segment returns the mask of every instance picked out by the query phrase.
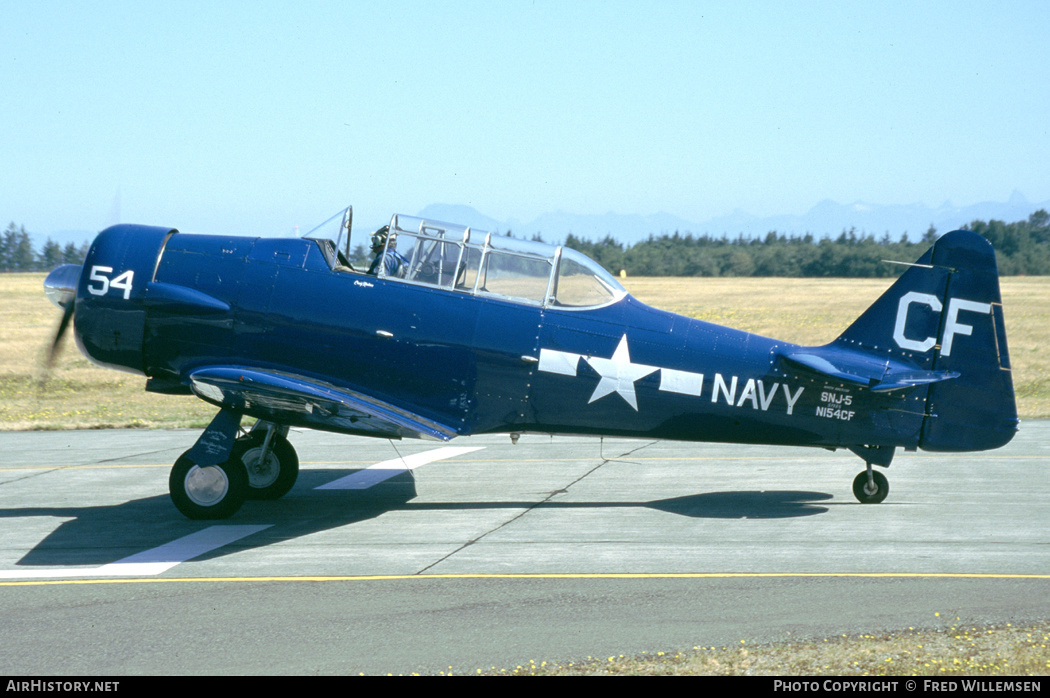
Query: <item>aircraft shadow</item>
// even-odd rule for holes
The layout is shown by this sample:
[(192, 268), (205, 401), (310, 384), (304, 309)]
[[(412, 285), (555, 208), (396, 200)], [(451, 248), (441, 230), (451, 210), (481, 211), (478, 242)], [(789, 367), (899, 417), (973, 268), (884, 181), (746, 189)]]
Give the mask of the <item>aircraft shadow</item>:
[(242, 550), (256, 548), (368, 520), (390, 511), (427, 511), (514, 509), (608, 509), (642, 507), (694, 518), (737, 519), (777, 519), (822, 514), (829, 509), (816, 503), (832, 498), (828, 493), (792, 491), (747, 491), (713, 492), (645, 502), (568, 502), (552, 501), (412, 502), (416, 496), (415, 479), (409, 471), (364, 490), (317, 490), (313, 488), (348, 474), (347, 470), (311, 470), (302, 472), (294, 489), (279, 501), (248, 501), (236, 515), (224, 521), (190, 521), (177, 512), (166, 493), (110, 506), (0, 509), (0, 518), (47, 517), (68, 518), (16, 563), (21, 566), (94, 566), (108, 564), (215, 525), (269, 525), (263, 530), (193, 559), (215, 559)]
[(800, 491), (734, 491), (692, 495), (652, 502), (649, 506), (670, 513), (686, 516), (706, 518), (751, 519), (773, 519), (815, 515), (827, 512), (828, 508), (814, 503), (832, 498), (832, 494)]

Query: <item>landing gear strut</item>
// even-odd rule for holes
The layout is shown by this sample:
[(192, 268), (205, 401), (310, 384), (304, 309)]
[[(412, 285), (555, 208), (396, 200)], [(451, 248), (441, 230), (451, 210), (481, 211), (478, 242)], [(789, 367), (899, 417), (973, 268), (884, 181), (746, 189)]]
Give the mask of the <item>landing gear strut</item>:
[(866, 461), (866, 470), (858, 474), (854, 480), (852, 487), (854, 495), (861, 503), (870, 504), (880, 503), (887, 497), (889, 489), (888, 480), (882, 473), (873, 470), (873, 465), (888, 467), (892, 460), (894, 453), (894, 446), (876, 446), (856, 445), (847, 448)]

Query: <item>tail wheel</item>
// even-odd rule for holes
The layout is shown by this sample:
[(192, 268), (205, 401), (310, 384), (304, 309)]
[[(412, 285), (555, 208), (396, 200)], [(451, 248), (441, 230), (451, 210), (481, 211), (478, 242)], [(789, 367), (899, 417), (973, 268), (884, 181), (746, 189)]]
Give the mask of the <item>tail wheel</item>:
[(887, 478), (881, 472), (875, 471), (871, 471), (871, 482), (869, 482), (869, 475), (868, 471), (863, 471), (857, 475), (853, 482), (853, 492), (855, 496), (861, 503), (872, 504), (881, 502), (887, 497), (889, 489)]
[(175, 463), (169, 477), (169, 488), (171, 499), (180, 512), (190, 519), (200, 520), (224, 519), (233, 515), (245, 501), (248, 490), (248, 476), (239, 462), (229, 461), (218, 465), (201, 467), (184, 454)]
[(275, 434), (270, 445), (269, 451), (263, 459), (263, 450), (265, 439), (265, 431), (251, 434), (238, 440), (230, 457), (230, 461), (240, 464), (246, 472), (248, 481), (247, 498), (255, 500), (273, 500), (284, 496), (295, 484), (299, 470), (299, 462), (295, 450), (285, 437)]

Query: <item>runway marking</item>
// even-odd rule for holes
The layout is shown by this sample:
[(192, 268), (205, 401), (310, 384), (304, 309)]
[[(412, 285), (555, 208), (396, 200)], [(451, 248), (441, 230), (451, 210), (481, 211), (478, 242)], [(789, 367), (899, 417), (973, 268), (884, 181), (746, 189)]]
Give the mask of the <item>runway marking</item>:
[(319, 490), (327, 490), (366, 489), (395, 476), (429, 463), (484, 449), (484, 447), (442, 447), (433, 450), (381, 462), (356, 472), (315, 488)]
[(272, 525), (216, 525), (156, 547), (96, 568), (77, 568), (0, 570), (0, 579), (146, 576), (158, 575), (183, 562), (234, 542), (252, 534), (270, 527)]
[(946, 578), (978, 580), (1050, 580), (1050, 574), (998, 573), (832, 573), (514, 573), (363, 575), (205, 577), (137, 578), (115, 579), (74, 579), (39, 581), (0, 581), (0, 587), (7, 586), (102, 584), (227, 582), (231, 583), (262, 582), (355, 582), (463, 580), (512, 580), (516, 579), (535, 580), (543, 579), (566, 580), (604, 579), (613, 580), (678, 579), (682, 580), (809, 578), (897, 579), (923, 579)]

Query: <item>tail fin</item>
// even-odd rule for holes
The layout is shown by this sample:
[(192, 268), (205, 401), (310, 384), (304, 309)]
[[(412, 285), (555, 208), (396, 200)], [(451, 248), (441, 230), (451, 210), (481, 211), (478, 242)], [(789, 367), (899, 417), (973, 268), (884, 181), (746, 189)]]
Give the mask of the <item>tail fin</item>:
[(924, 371), (955, 377), (930, 383), (927, 388), (926, 411), (919, 446), (932, 451), (966, 451), (996, 448), (1008, 442), (1016, 432), (1018, 423), (994, 249), (984, 237), (968, 231), (955, 231), (944, 235), (835, 341), (834, 345), (906, 360)]

